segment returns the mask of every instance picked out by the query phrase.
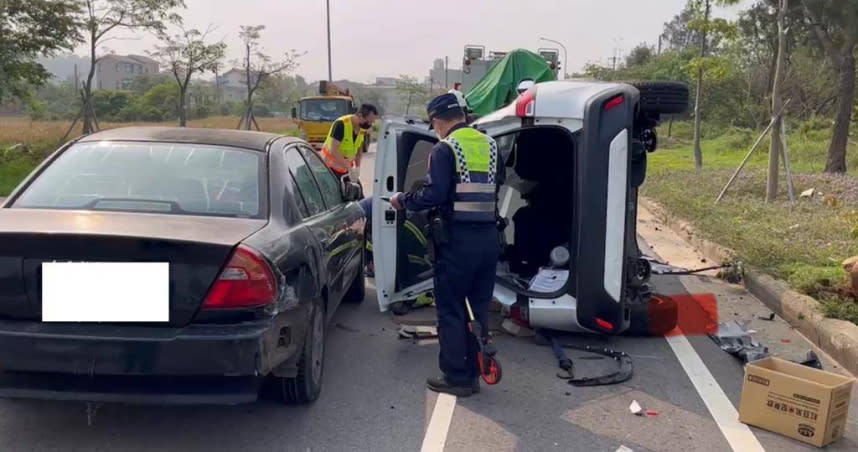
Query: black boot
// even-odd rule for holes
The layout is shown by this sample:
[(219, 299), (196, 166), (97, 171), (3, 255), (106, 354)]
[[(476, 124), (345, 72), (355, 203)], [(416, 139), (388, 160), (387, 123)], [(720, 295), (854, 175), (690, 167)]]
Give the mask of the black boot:
[(471, 385), (458, 386), (448, 383), (445, 377), (441, 376), (442, 377), (428, 378), (427, 381), (427, 388), (435, 392), (450, 394), (459, 397), (467, 397), (473, 394), (473, 389)]

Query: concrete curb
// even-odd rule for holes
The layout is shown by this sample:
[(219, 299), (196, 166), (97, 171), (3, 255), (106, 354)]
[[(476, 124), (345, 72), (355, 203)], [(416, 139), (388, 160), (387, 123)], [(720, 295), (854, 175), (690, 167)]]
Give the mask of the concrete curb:
[[(784, 319), (853, 374), (858, 375), (858, 325), (846, 321), (826, 318), (822, 315), (819, 301), (792, 290), (786, 282), (751, 269), (745, 269), (744, 282), (746, 289), (778, 315)], [(729, 261), (735, 256), (735, 252), (705, 239), (687, 222), (675, 217), (654, 201), (641, 197), (639, 204), (651, 212), (684, 240), (696, 248), (706, 259), (716, 262)]]

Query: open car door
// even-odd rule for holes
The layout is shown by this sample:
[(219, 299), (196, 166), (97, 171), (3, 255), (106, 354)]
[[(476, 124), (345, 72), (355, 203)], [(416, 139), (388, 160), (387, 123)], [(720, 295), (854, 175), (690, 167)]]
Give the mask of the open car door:
[(438, 140), (427, 124), (421, 122), (388, 120), (383, 124), (378, 141), (373, 192), (372, 237), (377, 295), (381, 311), (385, 312), (392, 303), (416, 298), (419, 294), (433, 288), (431, 265), (428, 260), (429, 242), (425, 232), (427, 212), (395, 211), (388, 200), (396, 193), (409, 191), (424, 182), (428, 172), (428, 161), (431, 150)]

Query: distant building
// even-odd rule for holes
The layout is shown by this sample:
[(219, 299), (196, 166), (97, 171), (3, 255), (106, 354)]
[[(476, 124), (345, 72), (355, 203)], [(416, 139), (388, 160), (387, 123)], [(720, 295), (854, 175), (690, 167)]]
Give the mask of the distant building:
[(121, 55), (109, 54), (100, 58), (96, 64), (96, 70), (95, 74), (94, 85), (97, 89), (112, 90), (126, 90), (130, 89), (133, 83), (134, 79), (142, 75), (155, 74), (159, 73), (159, 66), (158, 62), (148, 57), (137, 55), (129, 55), (125, 56)]
[(374, 86), (396, 86), (396, 82), (399, 80), (395, 77), (376, 77), (375, 81)]
[(454, 69), (450, 68), (449, 63), (445, 69), (445, 59), (438, 58), (434, 61), (432, 69), (429, 72), (429, 77), (427, 81), (431, 86), (433, 91), (438, 90), (445, 91), (453, 88), (456, 83), (462, 82), (463, 75), (461, 69)]
[(222, 102), (239, 102), (246, 101), (247, 97), (247, 73), (245, 69), (235, 68), (217, 76), (217, 83), (220, 90), (220, 97)]

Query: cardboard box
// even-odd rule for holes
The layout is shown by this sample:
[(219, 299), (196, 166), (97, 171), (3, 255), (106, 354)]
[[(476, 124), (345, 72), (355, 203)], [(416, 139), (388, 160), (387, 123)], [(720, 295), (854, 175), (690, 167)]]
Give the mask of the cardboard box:
[(745, 367), (745, 375), (739, 410), (739, 420), (744, 423), (781, 434), (820, 447), (830, 444), (843, 436), (846, 424), (854, 379), (823, 371), (776, 358), (771, 357), (749, 363)]

